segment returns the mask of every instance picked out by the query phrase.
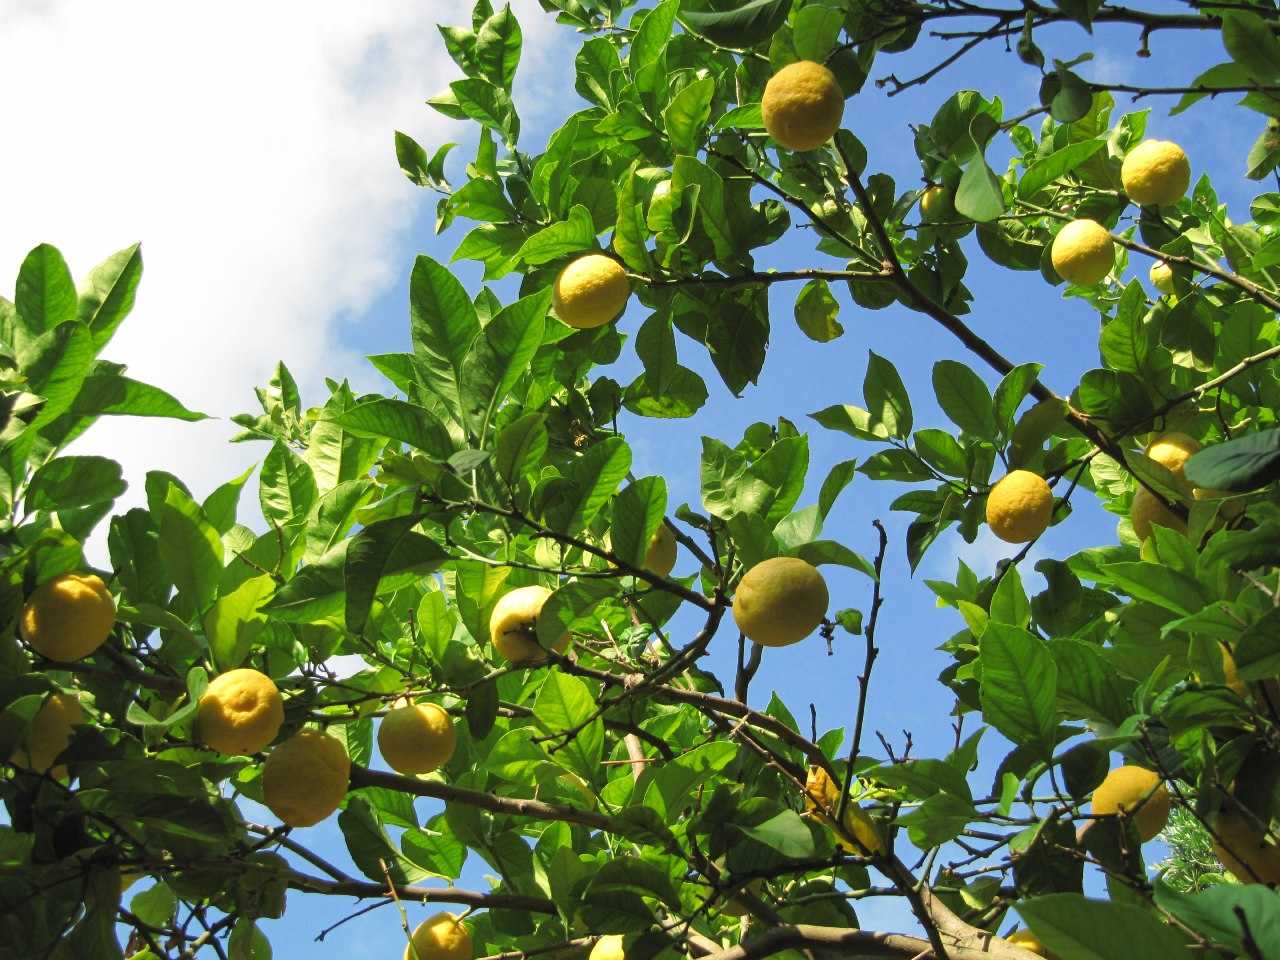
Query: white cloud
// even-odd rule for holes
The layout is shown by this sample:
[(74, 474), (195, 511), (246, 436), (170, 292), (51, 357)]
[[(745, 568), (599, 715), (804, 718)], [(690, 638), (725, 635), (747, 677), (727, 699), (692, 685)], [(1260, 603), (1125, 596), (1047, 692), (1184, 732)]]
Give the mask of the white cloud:
[[(277, 359), (286, 359), (311, 403), (323, 398), (323, 376), (368, 378), (368, 365), (344, 346), (344, 332), (393, 281), (409, 257), (407, 229), (432, 195), (408, 183), (396, 168), (391, 133), (400, 128), (431, 146), (464, 132), (422, 103), (460, 75), (444, 50), (434, 23), (465, 21), (469, 14), (455, 3), (366, 0), (361, 3), (278, 2), (205, 10), (158, 0), (115, 5), (93, 0), (0, 0), (0, 84), (6, 91), (7, 146), (0, 154), (6, 225), (0, 236), (0, 289), (10, 296), (20, 259), (39, 241), (58, 245), (79, 281), (100, 258), (136, 240), (142, 240), (145, 269), (137, 306), (104, 355), (129, 365), (132, 375), (170, 390), (190, 407), (223, 417), (256, 406), (251, 387), (266, 382)], [(78, 448), (109, 453), (124, 462), (135, 500), (146, 469), (172, 469), (201, 492), (236, 474), (263, 452), (261, 446), (232, 447), (223, 441), (234, 429), (224, 420), (198, 425), (118, 419), (102, 421)], [(524, 79), (555, 27), (533, 0), (516, 3), (526, 36)]]

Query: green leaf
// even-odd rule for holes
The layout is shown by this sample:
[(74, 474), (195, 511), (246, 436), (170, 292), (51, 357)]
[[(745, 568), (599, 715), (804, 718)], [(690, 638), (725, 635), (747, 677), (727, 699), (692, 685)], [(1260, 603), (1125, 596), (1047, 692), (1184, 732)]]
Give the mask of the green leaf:
[(527, 478), (542, 460), (548, 449), (548, 433), (545, 424), (546, 414), (539, 412), (524, 415), (503, 428), (498, 435), (495, 463), (498, 474), (510, 487), (515, 487), (522, 478)]
[(48, 461), (32, 477), (27, 488), (25, 503), (28, 510), (58, 511), (111, 501), (122, 494), (128, 486), (123, 479), (120, 465), (113, 460), (96, 456), (67, 456)]
[(181, 486), (154, 473), (148, 475), (148, 493), (150, 498), (153, 486), (152, 478), (156, 478), (155, 493), (151, 508), (159, 533), (159, 551), (172, 581), (198, 612), (205, 610), (213, 601), (223, 569), (224, 547), (220, 536), (204, 515), (202, 509)]
[(667, 503), (667, 487), (663, 477), (646, 477), (635, 481), (622, 490), (613, 501), (610, 539), (613, 553), (623, 561), (635, 567), (642, 567), (649, 542), (662, 523)]
[(1268, 484), (1280, 476), (1280, 430), (1270, 429), (1255, 432), (1205, 448), (1192, 456), (1185, 466), (1187, 480), (1200, 487), (1231, 492), (1246, 492)]
[(130, 911), (145, 923), (153, 927), (166, 927), (173, 917), (177, 904), (176, 894), (166, 883), (160, 882), (133, 896), (130, 902)]
[(719, 45), (740, 49), (750, 47), (774, 34), (784, 24), (791, 7), (791, 0), (750, 0), (725, 11), (683, 9), (680, 15), (681, 21), (694, 33), (704, 37)]
[(487, 18), (476, 32), (472, 56), (483, 77), (510, 93), (522, 50), (522, 32), (509, 4)]
[(475, 77), (451, 82), (450, 89), (461, 113), (500, 134), (508, 146), (514, 148), (519, 135), (520, 125), (516, 110), (508, 92), (486, 80)]
[(1190, 615), (1208, 603), (1209, 599), (1197, 581), (1163, 564), (1139, 562), (1119, 562), (1102, 565), (1101, 570), (1107, 582), (1136, 599), (1144, 600), (1184, 616)]
[(642, 72), (659, 63), (671, 38), (679, 4), (676, 0), (664, 0), (652, 9), (638, 14), (633, 25), (637, 27), (630, 48), (628, 67), (633, 78), (639, 76)]
[(415, 515), (377, 521), (362, 528), (351, 541), (345, 555), (343, 578), (346, 596), (345, 621), (347, 630), (358, 635), (363, 632), (374, 597), (379, 591), (389, 588), (383, 579), (390, 573), (399, 574), (398, 580), (404, 580), (407, 573), (413, 577), (433, 572), (449, 559), (449, 554), (429, 537), (413, 531), (419, 520)]
[(568, 219), (551, 224), (529, 237), (518, 250), (517, 257), (529, 265), (540, 265), (576, 253), (589, 251), (595, 246), (596, 232), (590, 212), (586, 207), (576, 203), (570, 211)]
[(712, 129), (717, 132), (726, 129), (761, 130), (764, 126), (761, 109), (761, 104), (757, 102), (743, 105), (728, 111), (717, 120)]
[(283, 443), (277, 441), (264, 459), (261, 468), (259, 479), (259, 499), (264, 518), (272, 525), (284, 525), (298, 520), (306, 516), (317, 499), (317, 485), (311, 468)]
[(1229, 10), (1221, 13), (1222, 24), (1221, 35), (1224, 48), (1234, 61), (1247, 69), (1254, 81), (1265, 83), (1275, 80), (1280, 74), (1280, 41), (1274, 35), (1270, 22), (1257, 14), (1243, 11)]
[(464, 361), (461, 377), (463, 410), (472, 431), (484, 442), (493, 413), (528, 367), (543, 339), (546, 319), (551, 304), (552, 290), (550, 284), (534, 294), (525, 297), (502, 309), (487, 325), (472, 345)]
[(785, 810), (757, 826), (733, 825), (741, 832), (752, 839), (776, 851), (785, 857), (796, 859), (811, 857), (815, 854), (815, 847), (812, 833), (808, 826), (794, 810)]
[(1190, 960), (1191, 955), (1181, 935), (1160, 921), (1153, 912), (1129, 904), (1089, 899), (1074, 893), (1057, 893), (1015, 903), (1015, 908), (1040, 942), (1056, 954), (1076, 960)]
[(1039, 191), (1061, 177), (1073, 171), (1106, 145), (1106, 141), (1099, 139), (1092, 139), (1070, 144), (1031, 164), (1018, 183), (1018, 196), (1023, 199), (1033, 198)]
[(326, 409), (324, 418), (360, 436), (384, 438), (421, 450), (434, 458), (445, 460), (453, 453), (453, 443), (444, 425), (429, 411), (412, 403), (391, 398), (376, 398), (342, 410), (333, 411)]
[(263, 574), (247, 580), (227, 595), (218, 598), (203, 618), (205, 631), (216, 666), (220, 672), (241, 666), (265, 624), (265, 615), (258, 613), (258, 607), (274, 592), (275, 584), (271, 576)]
[(837, 319), (839, 312), (839, 305), (832, 295), (826, 282), (820, 279), (810, 281), (800, 290), (795, 303), (795, 317), (797, 324), (805, 335), (816, 342), (828, 342), (837, 338), (843, 334), (844, 329)]
[(365, 876), (381, 884), (386, 884), (388, 873), (393, 883), (402, 885), (412, 883), (426, 876), (426, 872), (402, 855), (392, 844), (376, 812), (368, 800), (354, 793), (347, 799), (346, 808), (338, 815), (338, 825), (342, 833), (352, 860)]
[(161, 417), (193, 422), (209, 418), (207, 414), (189, 410), (175, 398), (160, 388), (119, 375), (91, 374), (84, 379), (67, 412), (72, 415), (83, 416), (115, 415), (122, 416)]
[(1003, 193), (1000, 183), (980, 152), (971, 161), (962, 174), (954, 199), (955, 210), (962, 216), (980, 223), (991, 221), (1002, 215), (1005, 209)]
[(28, 447), (38, 430), (68, 410), (82, 387), (95, 356), (95, 350), (89, 328), (78, 322), (66, 321), (33, 339), (18, 342), (16, 353), (19, 367), (28, 379), (27, 390), (44, 397), (45, 402), (22, 436)]
[(694, 81), (683, 88), (671, 100), (663, 111), (664, 126), (675, 152), (682, 154), (694, 154), (705, 135), (716, 85), (715, 78), (708, 76)]
[(111, 338), (117, 328), (133, 307), (136, 289), (142, 274), (142, 261), (139, 244), (135, 244), (110, 256), (90, 272), (78, 296), (76, 317), (89, 328), (96, 348), (100, 350)]
[(251, 465), (241, 475), (220, 485), (202, 502), (202, 509), (206, 517), (220, 534), (225, 534), (236, 523), (239, 499), (243, 488), (254, 469)]
[(1056, 725), (1055, 705), (1057, 684), (1057, 668), (1052, 656), (1043, 642), (1023, 629), (993, 622), (988, 624), (980, 642), (981, 685), (980, 694), (984, 718), (1015, 744), (1027, 744), (1039, 747), (1044, 759), (1050, 759)]
[(40, 244), (27, 255), (19, 270), (14, 301), (19, 315), (27, 331), (33, 335), (39, 335), (65, 322), (76, 318), (77, 298), (74, 284), (68, 267), (60, 252), (50, 244)]
[(591, 719), (596, 709), (596, 699), (585, 682), (579, 678), (557, 672), (550, 672), (542, 683), (533, 706), (534, 717), (549, 733), (573, 733), (569, 736), (548, 742), (548, 752), (553, 759), (568, 765), (570, 769), (589, 780), (597, 776), (603, 755), (604, 739), (603, 721), (598, 717)]
[(821, 4), (807, 3), (796, 12), (792, 25), (792, 37), (797, 57), (817, 62), (826, 62), (837, 44), (840, 31), (844, 24), (844, 13), (841, 9)]
[(554, 528), (573, 534), (588, 525), (627, 474), (632, 462), (631, 450), (621, 437), (611, 437), (593, 445), (579, 458), (571, 462), (566, 475), (573, 484), (573, 495), (555, 503), (552, 513), (555, 518)]
[(462, 363), (480, 328), (474, 305), (462, 285), (445, 266), (424, 255), (419, 255), (415, 261), (410, 280), (410, 330), (415, 354), (422, 362), (428, 377), (427, 385), (456, 410), (459, 402)]
[(946, 415), (966, 433), (985, 439), (995, 439), (997, 431), (993, 413), (993, 403), (991, 395), (982, 379), (968, 366), (954, 361), (942, 360), (933, 366), (932, 381), (938, 402)]
[(912, 409), (906, 389), (894, 365), (887, 359), (869, 351), (869, 361), (863, 384), (864, 399), (870, 414), (870, 428), (873, 434), (882, 428), (888, 436), (904, 438), (910, 435), (912, 424)]
[(1155, 899), (1158, 906), (1175, 917), (1189, 928), (1243, 956), (1247, 955), (1243, 942), (1243, 927), (1237, 910), (1242, 911), (1259, 954), (1264, 957), (1280, 956), (1280, 893), (1257, 883), (1216, 885), (1194, 893), (1181, 892), (1163, 883), (1156, 883)]

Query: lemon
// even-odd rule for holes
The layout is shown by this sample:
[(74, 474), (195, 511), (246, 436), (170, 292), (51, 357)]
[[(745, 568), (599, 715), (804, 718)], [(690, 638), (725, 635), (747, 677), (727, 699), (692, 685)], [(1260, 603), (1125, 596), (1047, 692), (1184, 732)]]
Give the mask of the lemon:
[(1024, 928), (1013, 932), (1004, 938), (1008, 942), (1046, 958), (1050, 957), (1049, 952), (1030, 930)]
[(1109, 233), (1102, 225), (1091, 219), (1077, 219), (1066, 224), (1054, 238), (1051, 249), (1052, 264), (1057, 273), (1067, 281), (1084, 286), (1096, 284), (1109, 274), (1114, 264), (1114, 244)]
[(22, 638), (40, 655), (57, 662), (76, 662), (94, 652), (108, 637), (115, 622), (116, 610), (114, 601), (104, 582), (97, 575), (70, 573), (60, 575), (36, 588), (28, 599), (22, 611), (19, 626)]
[(926, 222), (936, 222), (950, 220), (955, 214), (954, 199), (951, 191), (942, 185), (931, 185), (922, 194), (919, 202), (921, 213)]
[[(499, 654), (513, 664), (534, 664), (546, 660), (546, 652), (538, 643), (536, 633), (537, 617), (552, 591), (540, 585), (532, 585), (515, 589), (504, 595), (495, 606), (490, 619), (490, 640)], [(556, 653), (563, 653), (570, 640), (567, 632), (551, 647)]]
[(673, 533), (666, 524), (662, 523), (649, 541), (644, 560), (644, 569), (651, 573), (661, 577), (667, 577), (674, 567), (677, 556), (677, 542)]
[(1185, 521), (1181, 518), (1145, 487), (1139, 487), (1134, 496), (1130, 510), (1130, 517), (1135, 535), (1143, 541), (1150, 537), (1153, 525), (1159, 525), (1184, 534), (1187, 530)]
[(1213, 826), (1216, 839), (1213, 845), (1214, 852), (1225, 868), (1241, 883), (1257, 883), (1280, 884), (1280, 845), (1266, 835), (1242, 813), (1234, 809), (1224, 809), (1219, 814)]
[(624, 936), (616, 934), (600, 936), (589, 953), (588, 960), (625, 960)]
[(472, 938), (466, 926), (458, 921), (452, 913), (441, 912), (428, 917), (413, 931), (410, 944), (406, 945), (403, 960), (423, 960), (470, 960), (474, 957)]
[(1207, 488), (1192, 487), (1192, 494), (1195, 500), (1201, 501), (1227, 500), (1218, 507), (1219, 516), (1228, 521), (1237, 518), (1244, 512), (1246, 505), (1235, 493)]
[[(1246, 700), (1250, 699), (1251, 689), (1249, 684), (1239, 678), (1237, 665), (1231, 652), (1226, 646), (1222, 644), (1222, 663), (1225, 685)], [(1280, 705), (1280, 681), (1274, 678), (1268, 678), (1261, 681), (1262, 686), (1263, 706), (1267, 701)]]
[(211, 682), (198, 704), (196, 727), (201, 740), (215, 751), (232, 756), (259, 752), (276, 737), (284, 718), (283, 700), (274, 682), (259, 671), (247, 668), (237, 668), (221, 674)]
[(1185, 465), (1188, 459), (1202, 448), (1199, 442), (1187, 434), (1179, 432), (1171, 432), (1156, 439), (1149, 444), (1145, 451), (1147, 457), (1165, 467), (1180, 480), (1185, 480)]
[(42, 774), (47, 772), (56, 779), (64, 779), (69, 773), (64, 765), (54, 766), (54, 762), (70, 742), (74, 726), (85, 722), (82, 708), (77, 697), (70, 693), (54, 692), (40, 707), (32, 719), (25, 741), (25, 749), (21, 746), (13, 752), (12, 761), (15, 766)]
[(1164, 261), (1156, 261), (1149, 270), (1149, 279), (1153, 286), (1162, 294), (1172, 294), (1174, 290), (1174, 272), (1171, 266)]
[(1013, 470), (992, 487), (986, 503), (986, 520), (992, 531), (998, 538), (1010, 543), (1027, 543), (1039, 537), (1049, 525), (1053, 512), (1053, 495), (1046, 481), (1035, 473), (1025, 470)]
[(412, 775), (428, 773), (438, 769), (450, 759), (456, 747), (456, 734), (449, 714), (441, 707), (433, 703), (401, 705), (389, 711), (380, 724), (378, 735), (378, 744), (383, 757), (392, 768), (401, 774)]
[(750, 639), (764, 646), (777, 647), (793, 644), (807, 637), (824, 619), (829, 601), (827, 586), (818, 569), (800, 558), (777, 557), (762, 561), (754, 566), (742, 577), (733, 599), (732, 611), (737, 627)]
[[(856, 843), (849, 840), (839, 833), (835, 835), (837, 846), (844, 851), (858, 855), (876, 855), (886, 853), (887, 846), (878, 828), (867, 812), (851, 801), (846, 806), (843, 818), (845, 832), (853, 837)], [(838, 809), (840, 791), (824, 768), (815, 766), (810, 768), (805, 785), (805, 809), (834, 831), (834, 821), (832, 814)]]
[(1168, 141), (1146, 140), (1127, 154), (1122, 162), (1121, 175), (1124, 190), (1130, 199), (1141, 206), (1173, 204), (1184, 196), (1189, 186), (1191, 173), (1187, 154), (1176, 144)]
[(833, 73), (823, 65), (812, 61), (798, 61), (783, 68), (773, 75), (766, 84), (761, 103), (763, 121), (768, 134), (781, 145), (791, 150), (804, 151), (816, 149), (832, 137), (839, 127), (844, 109), (844, 95)]
[(557, 314), (567, 325), (579, 329), (588, 329), (598, 327), (614, 320), (624, 309), (630, 294), (629, 280), (624, 269), (618, 262), (603, 254), (591, 253), (577, 258), (567, 265), (558, 276), (553, 287), (553, 305)]
[(1141, 839), (1145, 842), (1156, 836), (1164, 827), (1168, 819), (1171, 803), (1170, 796), (1158, 773), (1133, 765), (1125, 765), (1111, 770), (1093, 793), (1091, 811), (1096, 815), (1127, 814), (1131, 816)]
[(286, 824), (296, 827), (306, 827), (321, 822), (337, 809), (347, 792), (351, 764), (344, 745), (335, 738), (314, 729), (304, 728), (272, 750), (263, 766), (262, 775), (262, 789), (265, 804)]

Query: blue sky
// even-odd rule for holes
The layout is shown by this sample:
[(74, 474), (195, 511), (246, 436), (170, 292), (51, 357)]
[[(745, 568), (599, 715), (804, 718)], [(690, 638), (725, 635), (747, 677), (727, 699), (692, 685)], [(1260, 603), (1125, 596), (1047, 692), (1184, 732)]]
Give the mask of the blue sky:
[[(320, 376), (347, 377), (366, 389), (378, 382), (361, 355), (406, 349), (408, 271), (417, 252), (445, 261), (470, 225), (460, 221), (441, 237), (433, 236), (434, 197), (404, 180), (395, 168), (390, 131), (404, 128), (430, 148), (447, 138), (462, 140), (448, 170), (457, 183), (473, 142), (472, 133), (442, 122), (420, 103), (454, 76), (437, 38), (421, 21), (463, 19), (444, 3), (428, 1), (426, 13), (357, 12), (348, 5), (301, 27), (296, 8), (268, 24), (280, 51), (327, 81), (317, 89), (289, 83), (289, 71), (265, 72), (242, 99), (235, 154), (281, 156), (273, 180), (230, 160), (224, 185), (194, 157), (194, 177), (178, 169), (172, 181), (137, 181), (118, 207), (86, 193), (82, 203), (60, 202), (80, 187), (41, 167), (0, 170), (2, 183), (25, 182), (40, 199), (3, 246), (6, 270), (41, 239), (67, 246), (77, 276), (107, 252), (140, 237), (149, 256), (144, 292), (154, 285), (157, 299), (180, 268), (188, 285), (169, 293), (165, 318), (152, 311), (114, 355), (192, 404), (223, 416), (251, 406), (250, 390), (278, 355), (299, 369), (310, 402), (320, 402)], [(810, 432), (811, 482), (800, 504), (810, 503), (831, 465), (877, 448), (819, 428), (806, 415), (836, 402), (859, 402), (868, 349), (892, 359), (910, 389), (917, 426), (948, 426), (931, 398), (930, 369), (938, 359), (970, 360), (945, 330), (898, 307), (872, 313), (852, 306), (840, 291), (844, 337), (824, 345), (805, 340), (791, 321), (797, 284), (776, 284), (770, 292), (774, 331), (761, 381), (739, 398), (729, 396), (700, 346), (680, 339), (680, 361), (701, 373), (712, 391), (708, 404), (687, 422), (623, 418), (638, 474), (663, 474), (674, 506), (684, 500), (697, 507), (700, 436), (735, 442), (749, 423), (785, 416)], [(949, 534), (934, 544), (914, 580), (908, 575), (903, 546), (906, 518), (887, 509), (904, 487), (858, 477), (837, 504), (825, 533), (868, 555), (874, 550), (873, 517), (885, 520), (891, 536), (868, 725), (900, 745), (903, 728), (912, 730), (918, 756), (937, 756), (949, 750), (951, 695), (934, 680), (947, 661), (934, 648), (961, 626), (955, 613), (937, 609), (923, 579), (952, 576), (959, 555), (983, 575), (1013, 550), (985, 536), (972, 546)], [(1066, 393), (1083, 370), (1097, 365), (1097, 316), (1083, 301), (1065, 301), (1036, 274), (1016, 273), (990, 265), (968, 238), (974, 328), (1015, 361), (1040, 360), (1049, 386)], [(992, 42), (928, 84), (891, 99), (871, 83), (846, 104), (845, 123), (869, 147), (871, 170), (891, 173), (902, 190), (920, 181), (908, 123), (926, 123), (949, 93), (962, 86), (1002, 98), (1008, 116), (1035, 104), (1038, 74)], [(1066, 60), (1092, 49), (1096, 58), (1079, 69), (1089, 80), (1177, 85), (1224, 58), (1215, 38), (1170, 32), (1153, 36), (1151, 59), (1137, 59), (1138, 30), (1108, 27), (1093, 37), (1067, 26), (1036, 36), (1047, 55)], [(1256, 114), (1201, 104), (1179, 118), (1166, 115), (1174, 98), (1156, 98), (1134, 105), (1122, 94), (1117, 111), (1152, 107), (1148, 135), (1180, 141), (1190, 154), (1195, 176), (1208, 171), (1236, 220), (1246, 220), (1254, 185), (1242, 179), (1245, 156), (1262, 123)], [(817, 637), (791, 648), (767, 651), (751, 699), (762, 706), (775, 689), (800, 717), (815, 703), (821, 729), (851, 725), (863, 642), (840, 634), (831, 659)], [(536, 154), (552, 129), (579, 104), (572, 89), (572, 56), (579, 38), (528, 3), (519, 6), (528, 43), (517, 81), (525, 150)], [(344, 901), (292, 894), (287, 918), (265, 924), (279, 958), (398, 956), (403, 940), (394, 911), (384, 908), (344, 926), (319, 945), (311, 938), (348, 908)], [(178, 448), (197, 489), (209, 489), (264, 449), (221, 451), (222, 422), (206, 429), (180, 426), (198, 445), (150, 423), (120, 428), (108, 437), (136, 477)], [(1115, 539), (1114, 519), (1081, 496), (1069, 521), (1045, 534), (1034, 555), (1058, 555)], [(219, 224), (216, 201), (237, 189), (251, 196), (214, 248), (193, 225), (136, 213), (192, 198), (193, 210)], [(798, 231), (759, 256), (764, 267), (841, 266), (813, 251), (810, 234)], [(871, 76), (913, 76), (950, 51), (926, 38), (909, 54), (881, 58)], [(871, 583), (857, 574), (828, 568), (834, 608), (868, 606)], [(858, 908), (866, 928), (908, 929), (911, 922), (895, 902), (881, 900)], [(32, 27), (32, 36), (57, 41), (82, 35), (73, 20), (90, 9), (62, 3), (67, 15)], [(332, 820), (296, 836), (328, 857), (347, 862), (341, 838)], [(170, 145), (176, 152), (230, 149), (203, 134), (199, 118)], [(985, 790), (1004, 749), (997, 734), (988, 733), (974, 789)], [(180, 311), (198, 311), (206, 290), (221, 306), (199, 326), (194, 352)], [(712, 645), (711, 666), (730, 677), (737, 644), (726, 629)], [(626, 350), (614, 366), (597, 370), (626, 384), (640, 369)], [(66, 89), (67, 105), (88, 96), (93, 84), (85, 66)], [(109, 185), (91, 163), (78, 173), (100, 194)], [(201, 242), (218, 270), (189, 272)], [(462, 263), (456, 269), (470, 290), (478, 289), (478, 265)], [(486, 885), (473, 856), (459, 885)], [(644, 316), (637, 306), (619, 324), (633, 334)], [(280, 111), (315, 114), (309, 123), (282, 122)], [(99, 139), (106, 157), (117, 147), (106, 124)], [(121, 225), (110, 234), (84, 226), (90, 219)], [(299, 193), (296, 207), (275, 207), (280, 193)], [(1029, 592), (1043, 587), (1028, 563), (1023, 567)], [(345, 232), (361, 239), (357, 254), (339, 241)], [(436, 804), (419, 801), (421, 819), (434, 815)], [(168, 115), (159, 101), (149, 106), (157, 122)], [(188, 69), (177, 59), (168, 64), (181, 77)], [(386, 110), (360, 109), (367, 97)], [(999, 379), (976, 366), (991, 386)]]

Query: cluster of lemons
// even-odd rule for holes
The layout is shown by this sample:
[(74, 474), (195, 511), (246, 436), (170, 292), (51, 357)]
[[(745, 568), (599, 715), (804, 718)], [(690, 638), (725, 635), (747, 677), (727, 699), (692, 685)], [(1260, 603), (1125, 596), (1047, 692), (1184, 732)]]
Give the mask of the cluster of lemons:
[[(1140, 206), (1166, 206), (1175, 203), (1184, 196), (1190, 184), (1191, 169), (1187, 155), (1179, 145), (1170, 141), (1146, 140), (1128, 153), (1122, 163), (1121, 178), (1125, 194)], [(1106, 228), (1093, 219), (1082, 218), (1068, 222), (1055, 237), (1050, 251), (1053, 265), (1059, 275), (1070, 282), (1084, 286), (1096, 284), (1110, 273), (1115, 259), (1114, 241)], [(1173, 268), (1165, 261), (1159, 261), (1151, 267), (1149, 278), (1158, 291), (1165, 294), (1173, 292)]]

